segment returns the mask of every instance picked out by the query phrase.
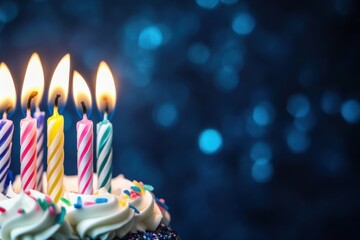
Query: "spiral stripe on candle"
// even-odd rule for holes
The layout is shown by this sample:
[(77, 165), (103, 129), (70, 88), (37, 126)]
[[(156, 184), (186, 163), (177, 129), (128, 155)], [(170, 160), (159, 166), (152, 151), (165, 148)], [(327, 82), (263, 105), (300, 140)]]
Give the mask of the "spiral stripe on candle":
[(9, 168), (11, 163), (12, 138), (14, 129), (13, 122), (9, 120), (1, 120), (0, 123), (0, 136), (2, 136), (0, 139), (0, 192), (1, 192), (6, 189), (4, 189), (8, 171)]
[(41, 113), (35, 113), (35, 117), (37, 120), (37, 181), (37, 189), (38, 191), (42, 191), (42, 178), (44, 170), (43, 155), (44, 157), (44, 121), (45, 117), (43, 112), (39, 112)]
[(78, 153), (78, 169), (79, 177), (78, 181), (79, 189), (79, 193), (84, 194), (92, 194), (93, 192), (92, 180), (93, 170), (93, 140), (92, 125), (87, 124), (83, 124), (79, 123), (78, 126), (78, 136), (77, 134), (78, 139), (77, 143)]
[(20, 157), (21, 167), (21, 174), (22, 189), (24, 190), (31, 189), (35, 189), (36, 185), (36, 130), (35, 121), (21, 121), (21, 135), (20, 139), (21, 151)]
[(111, 191), (112, 166), (112, 140), (113, 136), (112, 131), (112, 124), (108, 122), (106, 123), (99, 123), (97, 126), (98, 133), (97, 144), (97, 160), (98, 182), (98, 187), (100, 188), (105, 187), (110, 193)]
[(63, 168), (64, 158), (64, 153), (63, 149), (64, 145), (64, 139), (63, 126), (59, 126), (62, 124), (57, 124), (55, 120), (48, 122), (48, 133), (55, 133), (54, 135), (48, 134), (48, 168), (47, 172), (48, 184), (48, 195), (50, 195), (55, 202), (59, 202), (58, 201), (62, 195), (63, 191), (63, 178), (64, 172)]

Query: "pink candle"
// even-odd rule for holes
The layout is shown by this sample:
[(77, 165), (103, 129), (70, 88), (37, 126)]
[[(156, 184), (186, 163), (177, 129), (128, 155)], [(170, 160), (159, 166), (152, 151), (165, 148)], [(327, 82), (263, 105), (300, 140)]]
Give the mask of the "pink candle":
[(85, 112), (83, 117), (84, 118), (77, 123), (77, 147), (78, 151), (77, 152), (78, 174), (78, 183), (79, 193), (84, 194), (93, 194), (93, 122), (88, 119)]
[(37, 136), (36, 131), (36, 123), (37, 125), (36, 119), (31, 117), (30, 107), (31, 99), (35, 97), (37, 93), (35, 92), (30, 95), (28, 102), (27, 114), (26, 118), (22, 119), (20, 123), (20, 148), (21, 154), (20, 152), (21, 177), (22, 189), (25, 190), (32, 189), (36, 189), (36, 163), (37, 155), (36, 157), (37, 152), (36, 137)]
[(78, 192), (82, 194), (93, 194), (93, 122), (89, 120), (87, 114), (91, 107), (92, 103), (90, 90), (82, 76), (75, 70), (73, 77), (73, 93), (75, 104), (77, 108), (79, 114), (82, 114), (83, 119), (77, 122), (77, 155), (78, 177)]

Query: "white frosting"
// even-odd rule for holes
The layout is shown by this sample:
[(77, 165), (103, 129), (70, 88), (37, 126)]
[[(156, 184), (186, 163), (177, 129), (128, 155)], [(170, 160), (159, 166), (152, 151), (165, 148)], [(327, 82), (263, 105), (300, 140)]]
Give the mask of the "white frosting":
[[(67, 208), (66, 220), (70, 223), (73, 228), (73, 232), (81, 238), (87, 237), (105, 239), (116, 236), (121, 238), (130, 232), (143, 231), (155, 231), (157, 227), (161, 224), (169, 225), (170, 221), (170, 215), (165, 209), (161, 208), (156, 204), (154, 195), (150, 191), (146, 191), (136, 198), (129, 198), (124, 192), (125, 190), (132, 191), (131, 187), (135, 187), (134, 183), (125, 178), (122, 174), (111, 180), (112, 193), (110, 194), (104, 189), (100, 189), (98, 192), (99, 195), (81, 195), (77, 194), (78, 188), (78, 183), (77, 176), (64, 176), (64, 181), (65, 197), (69, 199), (72, 205), (68, 206), (60, 201), (59, 204)], [(80, 195), (82, 202), (94, 202), (96, 198), (106, 198), (109, 202), (85, 206), (80, 209), (74, 208), (73, 204), (77, 203), (77, 199)], [(14, 184), (14, 189), (16, 193), (20, 188), (18, 177)], [(97, 185), (97, 177), (94, 173), (93, 180), (95, 190)], [(46, 176), (43, 179), (43, 189), (47, 190)], [(134, 213), (134, 210), (130, 208), (130, 205), (137, 209), (140, 213)], [(8, 191), (8, 195), (17, 195), (14, 192)], [(121, 205), (118, 201), (124, 201), (125, 206)]]
[[(117, 199), (111, 194), (100, 191), (100, 195), (82, 195), (74, 193), (69, 193), (68, 198), (72, 205), (68, 206), (64, 205), (67, 209), (67, 213), (66, 218), (71, 225), (76, 231), (78, 235), (81, 239), (85, 238), (98, 239), (111, 239), (116, 236), (118, 237), (122, 237), (126, 235), (134, 225), (134, 211), (130, 209), (128, 203), (123, 206), (119, 204)], [(94, 203), (98, 198), (108, 200), (103, 203), (97, 203), (86, 206), (86, 202), (90, 202)], [(81, 199), (81, 208), (75, 208), (74, 206), (78, 201), (79, 196)]]
[[(58, 223), (56, 221), (56, 215), (52, 215), (51, 211), (48, 208), (44, 210), (38, 205), (37, 198), (43, 199), (44, 195), (35, 191), (30, 192), (31, 197), (23, 192), (17, 195), (13, 192), (12, 198), (6, 200), (2, 195), (0, 202), (0, 207), (7, 211), (3, 213), (0, 213), (1, 239), (50, 239), (48, 238), (57, 239), (68, 239), (71, 231), (70, 227), (66, 221)], [(60, 214), (60, 210), (55, 205), (55, 214)], [(23, 213), (19, 213), (19, 210), (23, 210)]]

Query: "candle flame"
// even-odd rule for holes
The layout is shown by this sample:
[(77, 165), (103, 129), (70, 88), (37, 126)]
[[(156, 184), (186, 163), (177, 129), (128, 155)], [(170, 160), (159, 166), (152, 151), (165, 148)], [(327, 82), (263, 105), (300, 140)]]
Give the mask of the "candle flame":
[(6, 111), (8, 111), (15, 108), (16, 104), (16, 93), (13, 79), (11, 73), (9, 69), (5, 63), (0, 63), (0, 110), (1, 112)]
[[(82, 76), (76, 71), (74, 71), (73, 80), (73, 95), (75, 103), (77, 109), (81, 115), (87, 112), (91, 109), (92, 104), (92, 100), (90, 90), (86, 82)], [(84, 107), (86, 108), (84, 112)]]
[(34, 99), (35, 106), (38, 107), (42, 99), (44, 88), (44, 75), (42, 66), (40, 58), (38, 54), (37, 53), (33, 53), (30, 59), (26, 70), (21, 96), (21, 105), (24, 110), (24, 108), (26, 109), (28, 101), (30, 96), (33, 92), (37, 92), (37, 96)]
[(52, 106), (54, 103), (57, 96), (57, 95), (61, 95), (58, 99), (59, 106), (64, 106), (66, 102), (68, 94), (69, 83), (70, 71), (70, 54), (66, 54), (60, 61), (57, 66), (52, 77), (52, 78), (49, 89), (48, 104)]
[(114, 79), (110, 69), (108, 65), (103, 61), (99, 64), (96, 81), (96, 100), (97, 106), (100, 112), (110, 111), (114, 109), (116, 102), (116, 91)]

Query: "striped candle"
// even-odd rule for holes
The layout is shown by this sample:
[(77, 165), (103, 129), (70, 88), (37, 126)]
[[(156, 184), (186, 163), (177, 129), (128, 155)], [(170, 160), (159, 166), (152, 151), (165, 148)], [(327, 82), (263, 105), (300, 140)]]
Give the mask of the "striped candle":
[(47, 144), (48, 148), (47, 167), (47, 184), (48, 182), (47, 191), (48, 195), (57, 203), (63, 193), (63, 187), (64, 165), (64, 117), (58, 113), (57, 105), (54, 109), (53, 115), (48, 119), (47, 124), (47, 133), (48, 139)]
[(7, 119), (7, 115), (8, 114), (4, 113), (3, 118), (0, 122), (0, 192), (2, 192), (6, 189), (4, 189), (7, 176), (9, 167), (10, 167), (11, 161), (12, 138), (13, 137), (14, 125), (12, 121)]
[(43, 155), (44, 157), (44, 128), (45, 112), (41, 111), (37, 108), (36, 113), (35, 111), (34, 117), (37, 121), (37, 163), (36, 161), (37, 167), (37, 178), (36, 180), (37, 184), (36, 188), (38, 191), (42, 191), (42, 178), (44, 170)]
[(28, 109), (26, 118), (22, 119), (20, 123), (20, 155), (21, 175), (20, 173), (21, 179), (22, 189), (25, 190), (32, 189), (36, 189), (36, 119), (32, 118), (29, 110)]
[(113, 128), (111, 122), (107, 119), (107, 115), (105, 112), (104, 120), (97, 124), (97, 138), (96, 145), (97, 163), (98, 185), (99, 189), (105, 187), (110, 193), (111, 191), (112, 167), (112, 148)]
[(77, 150), (78, 170), (78, 185), (80, 194), (93, 194), (93, 122), (88, 119), (85, 113), (82, 120), (77, 123), (77, 146), (78, 152)]

